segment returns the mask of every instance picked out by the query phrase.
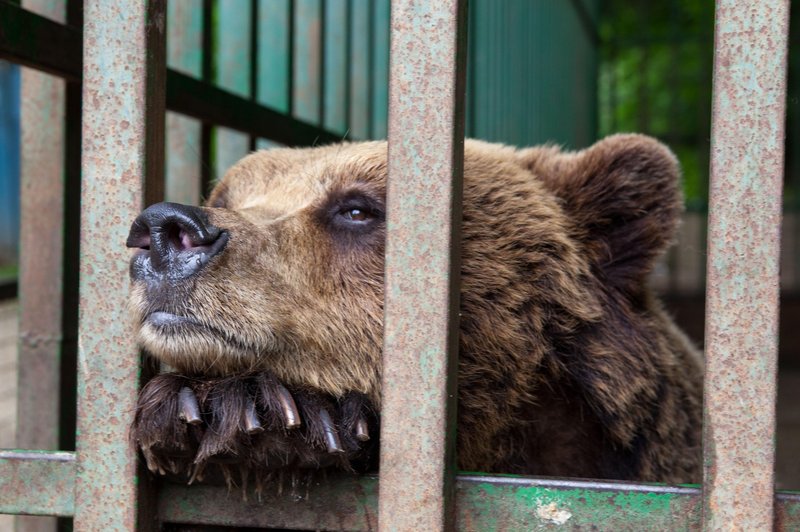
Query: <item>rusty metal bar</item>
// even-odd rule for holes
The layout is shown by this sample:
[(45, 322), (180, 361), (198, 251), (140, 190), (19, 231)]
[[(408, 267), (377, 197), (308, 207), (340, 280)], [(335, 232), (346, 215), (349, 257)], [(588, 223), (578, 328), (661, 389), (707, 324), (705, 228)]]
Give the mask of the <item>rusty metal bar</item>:
[(722, 0), (717, 2), (714, 64), (706, 328), (706, 362), (704, 436), (704, 527), (709, 530), (768, 530), (773, 524), (773, 479), (779, 284), (779, 257), (786, 87), (786, 61), (789, 11), (789, 0), (753, 2), (746, 0)]
[(80, 312), (79, 343), (77, 473), (75, 495), (75, 530), (133, 530), (137, 524), (137, 457), (127, 435), (136, 399), (139, 380), (139, 354), (129, 327), (126, 306), (128, 287), (128, 253), (124, 246), (128, 224), (143, 207), (162, 197), (164, 137), (165, 11), (164, 1), (87, 0), (85, 6), (83, 77), (83, 126)]
[(458, 329), (461, 201), (463, 160), (466, 35), (466, 1), (450, 0), (433, 3), (421, 0), (397, 0), (391, 6), (391, 63), (390, 67), (387, 220), (382, 424), (381, 429), (381, 470), (380, 529), (385, 530), (448, 530), (454, 525), (453, 490)]
[(71, 516), (75, 505), (73, 496), (76, 472), (75, 454), (70, 452), (10, 451), (0, 451), (0, 513), (37, 515)]
[[(64, 121), (65, 85), (63, 80), (31, 69), (22, 69), (21, 137), (20, 238), (20, 309), (17, 446), (30, 449), (54, 449), (58, 448), (60, 368), (60, 346), (62, 338), (62, 321), (61, 317), (64, 202)], [(25, 7), (57, 20), (66, 17), (64, 4), (45, 0), (26, 0)]]

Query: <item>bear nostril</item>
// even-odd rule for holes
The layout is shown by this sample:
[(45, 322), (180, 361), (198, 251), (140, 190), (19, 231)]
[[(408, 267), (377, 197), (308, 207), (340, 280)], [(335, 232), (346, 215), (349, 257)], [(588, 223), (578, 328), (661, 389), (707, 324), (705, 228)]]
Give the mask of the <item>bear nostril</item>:
[(171, 203), (160, 203), (150, 207), (141, 213), (133, 223), (126, 243), (129, 248), (137, 248), (142, 251), (134, 255), (131, 264), (131, 274), (134, 279), (147, 278), (152, 276), (179, 279), (186, 278), (203, 268), (209, 260), (223, 249), (227, 242), (227, 234), (209, 223), (205, 212), (200, 208)]
[(129, 237), (125, 245), (130, 248), (137, 248), (145, 250), (150, 250), (151, 239), (149, 233), (141, 235), (138, 235), (134, 237)]

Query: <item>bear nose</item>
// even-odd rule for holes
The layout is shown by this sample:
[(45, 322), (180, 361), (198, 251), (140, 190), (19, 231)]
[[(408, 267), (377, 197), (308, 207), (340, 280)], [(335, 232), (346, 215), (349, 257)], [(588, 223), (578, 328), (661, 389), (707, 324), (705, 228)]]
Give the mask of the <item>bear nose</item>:
[(227, 242), (227, 233), (209, 222), (206, 214), (201, 208), (173, 203), (164, 202), (150, 206), (139, 215), (133, 223), (126, 243), (127, 247), (141, 249), (131, 260), (131, 276), (134, 280), (167, 278), (177, 280), (191, 276), (203, 268), (213, 256), (221, 252)]

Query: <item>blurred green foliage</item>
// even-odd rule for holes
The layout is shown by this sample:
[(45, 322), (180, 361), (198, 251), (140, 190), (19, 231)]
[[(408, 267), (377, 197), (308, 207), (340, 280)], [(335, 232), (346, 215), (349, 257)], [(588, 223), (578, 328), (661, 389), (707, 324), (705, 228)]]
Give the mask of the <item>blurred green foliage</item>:
[[(684, 188), (688, 208), (704, 209), (707, 203), (709, 163), (714, 15), (714, 2), (694, 0), (604, 0), (598, 29), (600, 53), (598, 93), (598, 134), (602, 136), (616, 132), (637, 131), (652, 135), (669, 144), (680, 160), (684, 171)], [(791, 16), (786, 135), (786, 162), (784, 200), (786, 207), (794, 209), (800, 207), (800, 100), (797, 89), (800, 85), (800, 60), (799, 9), (796, 2)]]
[(713, 43), (714, 3), (694, 0), (606, 0), (603, 4), (598, 30), (600, 42), (600, 55), (598, 93), (598, 134), (602, 136), (617, 132), (640, 132), (652, 135), (667, 143), (680, 159), (684, 173), (684, 188), (688, 207), (703, 208), (707, 201)]

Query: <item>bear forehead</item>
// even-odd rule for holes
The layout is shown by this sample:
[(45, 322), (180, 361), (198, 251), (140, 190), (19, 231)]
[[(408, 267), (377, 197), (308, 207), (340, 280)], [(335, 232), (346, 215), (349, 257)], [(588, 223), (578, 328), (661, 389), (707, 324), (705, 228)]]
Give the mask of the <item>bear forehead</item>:
[(207, 202), (208, 206), (239, 210), (259, 208), (268, 210), (278, 215), (295, 211), (318, 202), (332, 194), (346, 192), (353, 189), (381, 196), (385, 194), (387, 146), (385, 142), (364, 142), (301, 149), (293, 148), (278, 148), (258, 151), (246, 157), (230, 169), (215, 188)]

